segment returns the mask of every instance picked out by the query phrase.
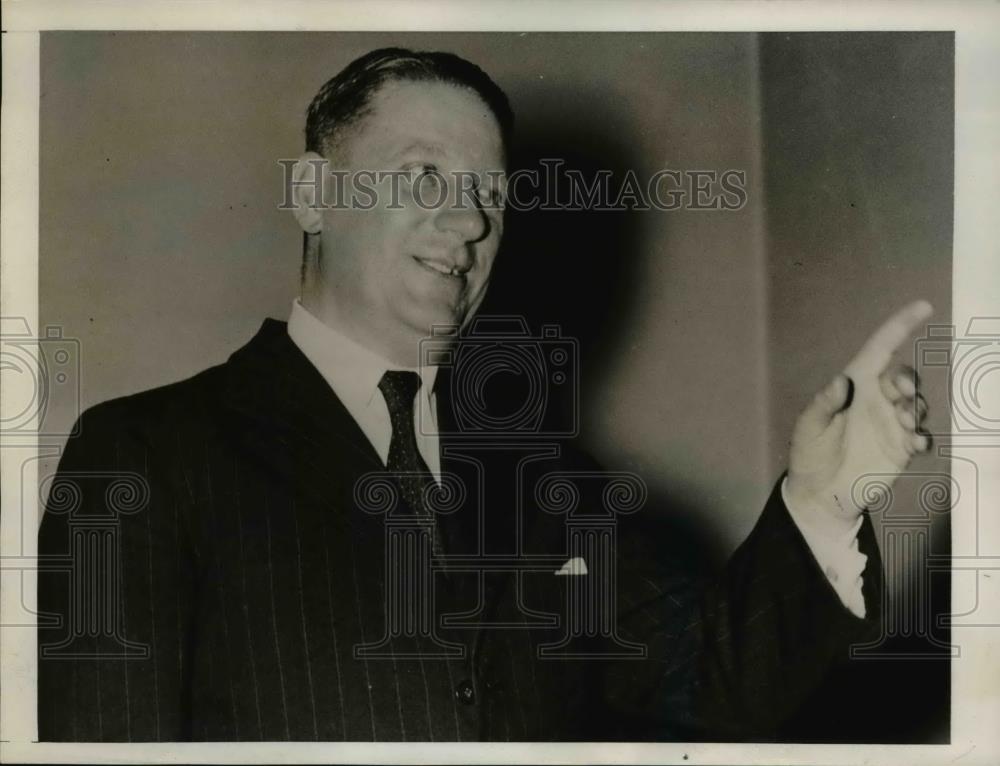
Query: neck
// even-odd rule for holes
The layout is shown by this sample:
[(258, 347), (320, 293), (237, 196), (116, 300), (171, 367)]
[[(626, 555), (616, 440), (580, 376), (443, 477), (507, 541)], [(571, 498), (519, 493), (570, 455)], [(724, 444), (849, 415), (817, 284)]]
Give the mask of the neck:
[(305, 309), (313, 316), (325, 325), (361, 346), (382, 357), (392, 364), (405, 368), (416, 369), (421, 366), (420, 349), (421, 338), (415, 333), (405, 338), (389, 332), (381, 332), (379, 327), (360, 325), (338, 311), (334, 302), (329, 300), (303, 285), (300, 301)]

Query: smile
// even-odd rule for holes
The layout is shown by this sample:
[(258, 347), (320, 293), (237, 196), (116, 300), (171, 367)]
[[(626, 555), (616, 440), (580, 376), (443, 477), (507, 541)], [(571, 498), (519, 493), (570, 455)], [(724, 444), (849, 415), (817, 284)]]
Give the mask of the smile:
[(459, 271), (457, 267), (447, 265), (439, 261), (423, 259), (413, 255), (414, 260), (422, 266), (440, 275), (455, 278), (460, 278), (464, 277), (464, 272)]

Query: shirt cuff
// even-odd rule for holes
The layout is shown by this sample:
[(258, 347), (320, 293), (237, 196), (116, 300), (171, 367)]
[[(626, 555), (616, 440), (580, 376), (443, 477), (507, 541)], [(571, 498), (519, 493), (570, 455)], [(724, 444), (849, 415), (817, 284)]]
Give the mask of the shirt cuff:
[(800, 508), (796, 509), (788, 501), (786, 490), (787, 476), (781, 483), (782, 500), (820, 567), (842, 602), (856, 617), (863, 618), (867, 615), (862, 590), (862, 575), (868, 558), (858, 550), (857, 534), (864, 520), (860, 515), (850, 530), (834, 532), (824, 528)]

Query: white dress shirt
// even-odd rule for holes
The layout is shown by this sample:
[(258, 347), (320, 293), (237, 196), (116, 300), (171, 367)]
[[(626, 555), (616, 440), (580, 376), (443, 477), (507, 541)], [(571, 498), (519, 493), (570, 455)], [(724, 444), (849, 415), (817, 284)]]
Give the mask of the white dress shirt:
[(868, 558), (858, 550), (857, 535), (863, 520), (860, 515), (851, 528), (845, 532), (822, 524), (822, 513), (808, 514), (802, 508), (794, 508), (788, 501), (785, 489), (787, 478), (781, 484), (782, 497), (785, 505), (821, 568), (842, 602), (856, 617), (865, 618), (866, 611), (862, 588), (863, 580), (862, 575)]
[[(383, 463), (387, 463), (392, 431), (389, 410), (378, 385), (385, 371), (409, 369), (392, 363), (323, 323), (315, 317), (296, 299), (293, 303), (288, 325), (288, 335), (328, 383), (375, 449)], [(418, 450), (436, 481), (440, 482), (440, 441), (437, 426), (436, 397), (433, 390), (438, 368), (434, 365), (415, 369), (423, 382), (416, 396), (414, 411), (414, 424)]]
[[(387, 462), (392, 431), (389, 411), (378, 385), (386, 370), (408, 369), (393, 364), (328, 326), (309, 313), (297, 298), (293, 303), (288, 325), (289, 337), (325, 379), (374, 447), (383, 463)], [(860, 517), (849, 531), (842, 534), (826, 528), (813, 516), (788, 504), (784, 481), (781, 487), (782, 497), (792, 518), (824, 573), (844, 605), (859, 618), (866, 614), (862, 590), (862, 574), (868, 558), (858, 550), (857, 534), (862, 522)], [(436, 481), (440, 482), (440, 444), (434, 388), (438, 367), (428, 366), (415, 370), (421, 377), (422, 385), (416, 396), (414, 411), (415, 430), (418, 449)]]

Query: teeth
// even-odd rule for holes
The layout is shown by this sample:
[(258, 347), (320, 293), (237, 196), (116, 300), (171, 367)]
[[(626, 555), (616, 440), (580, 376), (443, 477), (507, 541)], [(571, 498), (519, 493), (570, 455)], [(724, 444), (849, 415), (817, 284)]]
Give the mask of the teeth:
[(438, 262), (421, 259), (418, 259), (424, 264), (430, 267), (436, 271), (443, 274), (453, 276), (457, 276), (459, 272), (456, 267), (449, 267)]

